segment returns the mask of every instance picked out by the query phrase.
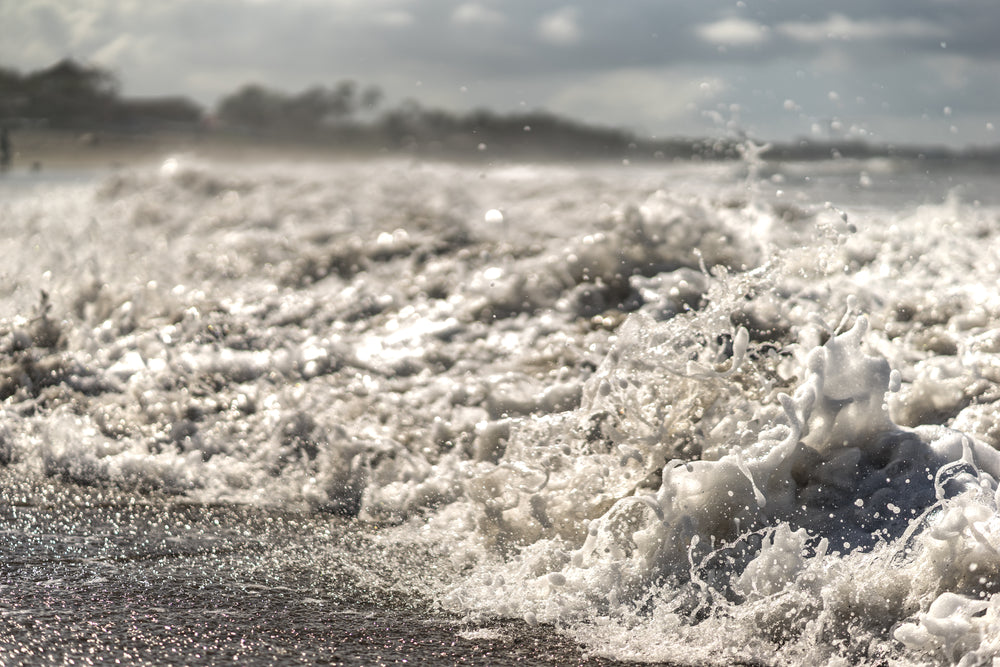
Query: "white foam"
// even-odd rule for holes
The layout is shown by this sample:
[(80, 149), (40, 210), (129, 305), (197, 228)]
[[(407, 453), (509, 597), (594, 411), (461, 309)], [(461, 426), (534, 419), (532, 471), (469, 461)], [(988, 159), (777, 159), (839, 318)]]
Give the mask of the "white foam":
[[(996, 291), (996, 207), (950, 199), (928, 204), (914, 185), (912, 206), (879, 205), (880, 188), (912, 174), (898, 164), (816, 164), (831, 192), (808, 190), (801, 166), (782, 168), (780, 198), (736, 180), (739, 167), (715, 164), (623, 169), (517, 166), (472, 170), (457, 166), (386, 161), (368, 164), (222, 168), (183, 158), (157, 171), (122, 174), (93, 187), (56, 187), (8, 206), (0, 299), (3, 403), (0, 460), (21, 475), (216, 502), (260, 503), (342, 513), (382, 526), (377, 538), (397, 547), (419, 540), (435, 546), (422, 591), (457, 613), (554, 624), (598, 654), (647, 660), (856, 664), (984, 663), (1000, 653), (1000, 523), (999, 512), (1000, 299)], [(861, 168), (868, 174), (863, 211), (826, 196), (857, 185)]]

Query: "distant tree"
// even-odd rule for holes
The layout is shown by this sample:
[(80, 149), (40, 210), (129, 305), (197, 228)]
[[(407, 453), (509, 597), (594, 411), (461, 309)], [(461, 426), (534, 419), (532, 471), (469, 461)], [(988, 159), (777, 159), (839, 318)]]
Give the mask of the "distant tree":
[(88, 97), (105, 99), (117, 97), (119, 89), (119, 83), (114, 74), (109, 71), (96, 66), (85, 66), (70, 58), (66, 58), (47, 68), (31, 73), (27, 78), (28, 84), (40, 89), (57, 89), (65, 93), (75, 93)]
[(132, 99), (119, 97), (119, 81), (113, 73), (100, 67), (83, 65), (72, 59), (63, 59), (51, 66), (23, 75), (14, 70), (0, 67), (0, 121), (16, 124), (25, 123), (42, 124), (54, 128), (89, 132), (110, 129), (153, 129), (159, 127), (178, 127), (195, 125), (202, 121), (203, 109), (191, 100), (178, 96)]
[(406, 99), (396, 108), (384, 113), (379, 124), (382, 133), (391, 146), (397, 147), (410, 145), (418, 141), (421, 130), (424, 112), (419, 103), (412, 99)]
[(23, 111), (27, 116), (39, 119), (47, 119), (51, 125), (59, 127), (91, 127), (109, 120), (118, 101), (119, 84), (114, 74), (98, 67), (82, 65), (71, 59), (65, 59), (48, 68), (31, 73), (22, 79), (22, 92), (25, 98)]
[(219, 120), (229, 124), (257, 129), (262, 129), (274, 127), (281, 121), (288, 99), (281, 93), (267, 89), (257, 84), (247, 84), (234, 93), (223, 98), (218, 105), (217, 114)]
[(361, 94), (360, 104), (361, 108), (367, 111), (373, 111), (381, 102), (383, 98), (383, 91), (377, 86), (372, 85), (365, 88)]
[(131, 129), (152, 129), (166, 127), (177, 127), (197, 125), (203, 120), (203, 110), (198, 104), (187, 98), (178, 96), (129, 99), (122, 99), (116, 108), (115, 123)]
[(329, 113), (332, 118), (336, 120), (341, 120), (354, 114), (357, 109), (358, 104), (357, 93), (357, 84), (353, 81), (349, 80), (345, 80), (338, 83), (334, 88), (330, 97)]
[(19, 92), (23, 85), (23, 77), (15, 70), (3, 67), (0, 67), (0, 92), (5, 94)]
[(331, 87), (313, 86), (297, 94), (291, 95), (255, 84), (245, 85), (236, 92), (223, 98), (218, 105), (216, 114), (219, 120), (231, 125), (257, 129), (280, 130), (298, 133), (316, 130), (351, 119), (362, 108), (372, 110), (381, 100), (381, 91), (375, 87), (369, 87), (360, 92), (358, 86), (354, 81), (344, 80)]
[(0, 68), (0, 119), (18, 117), (23, 115), (23, 111), (27, 101), (27, 97), (25, 93), (23, 77), (15, 70), (6, 68)]
[(325, 121), (329, 113), (332, 103), (330, 90), (317, 86), (308, 89), (299, 94), (285, 100), (284, 105), (284, 116), (281, 122), (292, 127), (315, 129), (321, 126)]

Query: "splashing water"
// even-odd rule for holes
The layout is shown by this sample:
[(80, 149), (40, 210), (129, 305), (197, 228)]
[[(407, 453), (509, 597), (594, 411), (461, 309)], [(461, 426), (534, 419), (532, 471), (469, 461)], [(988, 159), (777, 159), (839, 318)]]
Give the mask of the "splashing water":
[[(990, 203), (916, 202), (919, 185), (907, 165), (819, 163), (815, 170), (841, 169), (843, 184), (878, 169), (862, 215), (795, 176), (800, 165), (773, 166), (755, 158), (752, 193), (728, 164), (638, 168), (492, 167), (481, 175), (460, 167), (389, 162), (285, 168), (223, 168), (174, 157), (161, 170), (120, 174), (93, 185), (56, 186), (5, 203), (4, 273), (0, 276), (0, 458), (10, 479), (109, 491), (150, 502), (279, 508), (312, 516), (345, 515), (385, 553), (423, 553), (394, 586), (468, 619), (513, 619), (551, 625), (597, 654), (620, 659), (801, 664), (985, 664), (1000, 654), (1000, 430), (1000, 304), (995, 253), (1000, 209)], [(913, 183), (911, 206), (878, 206), (878, 182)], [(44, 502), (11, 483), (4, 500), (28, 506)], [(784, 168), (780, 197), (767, 192), (766, 170)]]

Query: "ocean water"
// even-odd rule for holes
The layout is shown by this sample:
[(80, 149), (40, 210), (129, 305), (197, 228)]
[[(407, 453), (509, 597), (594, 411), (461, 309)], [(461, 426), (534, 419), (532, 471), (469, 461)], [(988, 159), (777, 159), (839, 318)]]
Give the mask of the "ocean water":
[(981, 163), (886, 160), (796, 163), (548, 164), (465, 165), (393, 159), (321, 164), (222, 164), (179, 155), (155, 167), (66, 174), (8, 174), (0, 183), (0, 658), (5, 663), (233, 664), (549, 664), (982, 665), (1000, 658), (1000, 223), (999, 170)]

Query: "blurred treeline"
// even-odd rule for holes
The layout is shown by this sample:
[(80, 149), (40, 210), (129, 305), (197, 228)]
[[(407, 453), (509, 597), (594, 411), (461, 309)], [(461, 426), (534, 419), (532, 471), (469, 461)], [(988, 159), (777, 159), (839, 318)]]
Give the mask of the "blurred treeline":
[[(312, 147), (371, 152), (400, 151), (455, 157), (519, 157), (647, 159), (729, 159), (746, 157), (747, 137), (700, 139), (685, 138), (645, 139), (623, 129), (593, 126), (542, 111), (503, 114), (481, 109), (463, 113), (424, 108), (418, 101), (406, 100), (391, 108), (383, 108), (383, 90), (347, 80), (328, 86), (313, 86), (295, 94), (250, 83), (221, 98), (214, 109), (206, 109), (188, 98), (177, 96), (138, 98), (121, 96), (117, 77), (108, 70), (66, 59), (47, 68), (23, 74), (0, 66), (0, 126), (69, 131), (92, 137), (189, 133), (200, 137), (217, 136), (253, 142), (301, 143)], [(862, 158), (882, 156), (947, 157), (947, 150), (878, 146), (856, 141), (825, 141), (802, 140), (756, 148), (753, 153), (760, 159), (802, 160), (844, 157)]]
[(100, 68), (85, 66), (68, 59), (41, 70), (22, 74), (12, 69), (0, 68), (0, 122), (6, 125), (39, 127), (86, 132), (106, 130), (151, 129), (162, 127), (184, 127), (199, 124), (203, 117), (203, 109), (192, 101), (182, 97), (142, 98), (128, 99), (120, 97), (118, 79), (110, 72)]
[(312, 146), (374, 151), (399, 150), (432, 154), (456, 155), (584, 157), (626, 157), (640, 153), (661, 157), (736, 154), (731, 145), (683, 140), (641, 142), (631, 133), (621, 129), (592, 126), (540, 111), (505, 115), (481, 109), (463, 113), (424, 108), (418, 101), (406, 100), (391, 108), (383, 108), (384, 92), (375, 86), (362, 86), (352, 81), (341, 81), (330, 86), (314, 86), (293, 94), (256, 84), (248, 84), (221, 98), (214, 108), (208, 109), (185, 97), (122, 97), (118, 80), (111, 71), (67, 59), (41, 70), (25, 73), (0, 67), (0, 125), (76, 132), (90, 136), (190, 132), (203, 136), (215, 135), (267, 142), (303, 142)]

